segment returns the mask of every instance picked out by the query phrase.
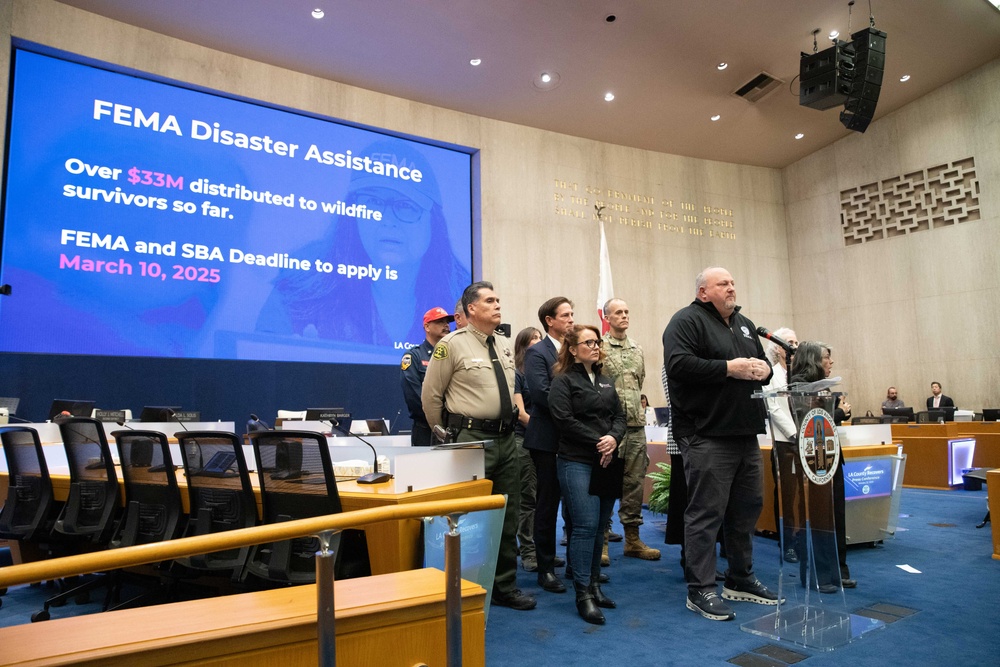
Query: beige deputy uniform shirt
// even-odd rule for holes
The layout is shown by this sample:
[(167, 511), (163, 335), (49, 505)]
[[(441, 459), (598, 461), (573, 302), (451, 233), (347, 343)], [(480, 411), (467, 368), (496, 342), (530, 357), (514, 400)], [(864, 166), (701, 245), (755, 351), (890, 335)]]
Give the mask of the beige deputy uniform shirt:
[[(498, 419), (500, 415), (500, 395), (496, 376), (486, 343), (487, 335), (470, 325), (446, 335), (436, 346), (425, 375), (421, 396), (423, 410), (431, 428), (442, 423), (443, 407), (452, 413), (475, 419)], [(513, 406), (515, 370), (513, 355), (510, 342), (504, 335), (494, 335), (494, 345), (506, 377), (507, 386), (502, 389), (508, 392)]]

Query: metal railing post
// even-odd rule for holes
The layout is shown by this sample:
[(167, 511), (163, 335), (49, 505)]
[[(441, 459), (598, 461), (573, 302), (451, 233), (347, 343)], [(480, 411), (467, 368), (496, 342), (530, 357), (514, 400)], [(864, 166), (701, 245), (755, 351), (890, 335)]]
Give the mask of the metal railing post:
[(320, 549), (316, 554), (317, 627), (318, 654), (320, 667), (336, 667), (336, 647), (334, 589), (334, 568), (336, 557), (336, 547), (330, 549), (340, 530), (319, 532), (316, 536), (320, 543)]
[(461, 562), (461, 536), (457, 529), (459, 520), (463, 513), (448, 514), (444, 517), (448, 522), (449, 530), (445, 535), (445, 569), (446, 591), (445, 611), (446, 621), (447, 664), (450, 667), (460, 667), (462, 663), (462, 635)]

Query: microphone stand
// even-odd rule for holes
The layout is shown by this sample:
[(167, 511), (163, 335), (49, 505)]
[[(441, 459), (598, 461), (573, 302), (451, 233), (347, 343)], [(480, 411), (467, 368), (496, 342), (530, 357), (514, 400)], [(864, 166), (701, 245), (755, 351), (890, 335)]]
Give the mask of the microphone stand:
[(369, 442), (360, 436), (350, 432), (342, 428), (336, 419), (331, 419), (328, 423), (335, 429), (345, 435), (356, 438), (365, 444), (372, 450), (373, 456), (373, 472), (358, 477), (357, 484), (374, 484), (383, 483), (392, 479), (392, 475), (388, 473), (378, 472), (377, 452), (374, 446)]

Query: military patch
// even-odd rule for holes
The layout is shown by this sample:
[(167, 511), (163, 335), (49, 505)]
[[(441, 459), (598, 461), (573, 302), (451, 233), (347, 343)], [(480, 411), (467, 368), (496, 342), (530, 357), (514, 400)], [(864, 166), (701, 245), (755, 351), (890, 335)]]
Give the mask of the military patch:
[(442, 343), (437, 345), (434, 350), (433, 359), (441, 360), (448, 358), (448, 350), (447, 346)]
[(410, 367), (412, 363), (412, 356), (408, 353), (402, 357), (401, 366), (401, 370), (405, 371)]

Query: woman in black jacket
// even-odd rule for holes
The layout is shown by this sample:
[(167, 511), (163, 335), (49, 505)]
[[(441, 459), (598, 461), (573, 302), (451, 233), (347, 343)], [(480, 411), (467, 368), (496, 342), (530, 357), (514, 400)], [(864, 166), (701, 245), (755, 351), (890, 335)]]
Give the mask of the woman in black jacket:
[(550, 413), (559, 430), (559, 445), (557, 457), (557, 472), (563, 495), (573, 526), (569, 542), (568, 557), (573, 573), (577, 609), (582, 618), (589, 623), (604, 624), (605, 618), (599, 607), (614, 608), (616, 604), (604, 595), (599, 585), (600, 559), (604, 542), (603, 529), (610, 518), (615, 500), (621, 497), (624, 467), (615, 452), (626, 431), (626, 419), (612, 381), (601, 374), (600, 332), (592, 325), (576, 325), (567, 333), (561, 348), (549, 394)]
[[(842, 588), (855, 588), (858, 582), (851, 578), (846, 556), (846, 548), (844, 460), (841, 451), (835, 475), (831, 483), (834, 530), (834, 541), (829, 540), (823, 529), (824, 522), (814, 522), (814, 542), (816, 557), (818, 588), (821, 593), (835, 593)], [(793, 359), (791, 371), (791, 383), (813, 382), (830, 377), (833, 364), (831, 347), (821, 342), (805, 341), (800, 344)], [(821, 487), (815, 488), (817, 499), (810, 502), (830, 503), (828, 497), (820, 493)], [(829, 553), (835, 546), (838, 563), (834, 564), (829, 557)], [(841, 402), (838, 397), (834, 417), (835, 423), (839, 423), (837, 412), (841, 410)], [(799, 549), (800, 560), (805, 554), (804, 543)], [(804, 562), (800, 566), (804, 582)]]

